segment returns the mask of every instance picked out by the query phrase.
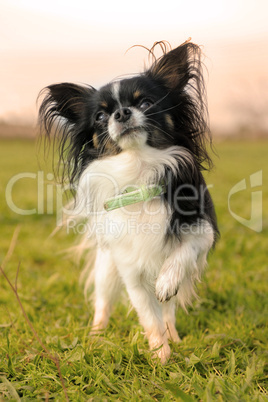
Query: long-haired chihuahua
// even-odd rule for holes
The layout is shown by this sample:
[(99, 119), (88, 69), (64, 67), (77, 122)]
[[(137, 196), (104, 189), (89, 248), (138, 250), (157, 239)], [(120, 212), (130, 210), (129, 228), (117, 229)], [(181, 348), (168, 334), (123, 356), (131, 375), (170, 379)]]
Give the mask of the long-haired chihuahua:
[(160, 45), (164, 54), (159, 58), (154, 57), (149, 69), (137, 76), (114, 81), (97, 90), (91, 86), (63, 83), (47, 86), (40, 110), (40, 121), (48, 138), (53, 135), (59, 145), (60, 162), (65, 166), (64, 171), (76, 191), (74, 213), (87, 220), (88, 233), (81, 241), (86, 246), (90, 236), (96, 245), (96, 257), (94, 266), (95, 308), (92, 330), (98, 331), (106, 327), (114, 302), (124, 284), (148, 339), (150, 348), (164, 364), (170, 356), (169, 338), (176, 343), (180, 339), (175, 326), (175, 305), (187, 306), (195, 294), (195, 282), (199, 280), (206, 264), (208, 252), (214, 246), (219, 233), (213, 203), (201, 171), (211, 167), (211, 160), (206, 149), (207, 142), (211, 143), (207, 120), (207, 108), (200, 47), (188, 41), (171, 51), (166, 42), (157, 42), (149, 53), (154, 56), (155, 45)]

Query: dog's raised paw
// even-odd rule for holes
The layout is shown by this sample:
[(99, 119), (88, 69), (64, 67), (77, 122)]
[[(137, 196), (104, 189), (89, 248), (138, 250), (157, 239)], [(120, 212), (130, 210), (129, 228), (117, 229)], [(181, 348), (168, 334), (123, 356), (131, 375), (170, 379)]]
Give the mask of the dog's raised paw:
[(161, 277), (157, 280), (156, 285), (155, 293), (157, 298), (161, 303), (166, 302), (168, 302), (172, 297), (176, 295), (179, 289), (179, 285), (175, 286), (174, 284), (170, 284), (168, 281), (164, 281)]

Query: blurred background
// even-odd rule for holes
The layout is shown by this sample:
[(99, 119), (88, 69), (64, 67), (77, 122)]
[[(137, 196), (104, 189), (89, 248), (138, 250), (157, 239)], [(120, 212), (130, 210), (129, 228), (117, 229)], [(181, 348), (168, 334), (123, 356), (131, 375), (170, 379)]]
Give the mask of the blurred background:
[(174, 48), (191, 37), (193, 42), (202, 46), (208, 71), (208, 99), (212, 132), (218, 136), (262, 137), (268, 134), (268, 0), (193, 0), (188, 2), (180, 0), (151, 1), (137, 0), (130, 2), (120, 0), (110, 1), (85, 1), (47, 0), (43, 2), (31, 0), (0, 0), (0, 135), (5, 136), (29, 136), (34, 135), (37, 117), (37, 109), (36, 100), (39, 92), (45, 85), (65, 81), (90, 84), (97, 88), (119, 76), (141, 72), (148, 61), (146, 49), (135, 47), (127, 51), (132, 45), (143, 45), (150, 48), (155, 41), (167, 40)]

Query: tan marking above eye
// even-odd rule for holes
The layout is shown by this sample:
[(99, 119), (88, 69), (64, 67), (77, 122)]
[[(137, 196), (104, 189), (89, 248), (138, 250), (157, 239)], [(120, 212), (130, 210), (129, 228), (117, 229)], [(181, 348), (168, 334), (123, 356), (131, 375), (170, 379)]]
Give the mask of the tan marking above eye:
[(102, 101), (100, 104), (101, 107), (106, 108), (108, 107), (108, 105), (106, 101)]
[(165, 117), (166, 122), (167, 124), (170, 128), (174, 128), (174, 123), (172, 118), (170, 114), (166, 114)]
[(134, 99), (136, 99), (140, 97), (141, 96), (141, 92), (138, 90), (136, 90), (133, 94)]

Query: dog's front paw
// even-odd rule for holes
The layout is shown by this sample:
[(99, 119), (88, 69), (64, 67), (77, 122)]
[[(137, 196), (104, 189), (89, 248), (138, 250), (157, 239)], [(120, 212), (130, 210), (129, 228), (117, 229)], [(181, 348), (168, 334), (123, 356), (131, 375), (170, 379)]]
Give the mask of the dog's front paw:
[(159, 302), (163, 303), (164, 302), (168, 302), (171, 298), (177, 294), (179, 288), (175, 288), (174, 286), (169, 286), (169, 284), (168, 283), (164, 283), (162, 286), (157, 280), (156, 289), (156, 296), (159, 301)]
[(157, 298), (161, 303), (169, 301), (171, 297), (176, 296), (183, 279), (184, 273), (180, 263), (179, 263), (177, 258), (174, 258), (177, 256), (172, 256), (167, 259), (162, 267), (159, 275), (156, 282), (155, 289), (155, 293)]
[(155, 359), (160, 359), (161, 363), (164, 364), (167, 362), (170, 356), (171, 352), (166, 335), (162, 335), (158, 334), (158, 336), (154, 336), (151, 334), (148, 338), (151, 351), (153, 352), (152, 354), (152, 358)]
[(157, 281), (156, 283), (156, 287), (155, 292), (157, 299), (161, 302), (165, 302), (169, 301), (172, 297), (176, 295), (179, 289), (179, 285), (175, 286), (175, 284), (174, 283), (170, 283), (165, 277), (160, 276)]
[(168, 344), (163, 344), (158, 350), (153, 352), (153, 358), (157, 358), (160, 359), (161, 364), (166, 364), (170, 356), (171, 352), (170, 348)]

